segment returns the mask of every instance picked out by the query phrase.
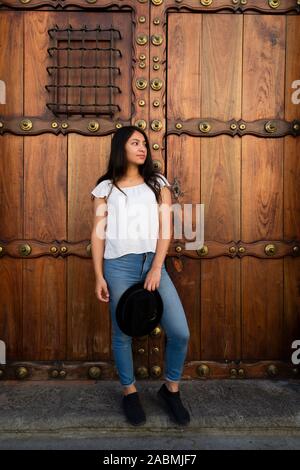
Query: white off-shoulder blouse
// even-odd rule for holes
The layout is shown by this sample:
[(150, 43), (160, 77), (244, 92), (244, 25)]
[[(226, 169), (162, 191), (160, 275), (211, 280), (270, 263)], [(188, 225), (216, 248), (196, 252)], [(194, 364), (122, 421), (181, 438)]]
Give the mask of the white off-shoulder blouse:
[[(121, 188), (125, 195), (119, 189), (112, 185), (111, 180), (104, 180), (97, 185), (90, 193), (97, 198), (106, 197), (107, 207), (107, 217), (105, 233), (105, 242), (104, 259), (116, 258), (129, 253), (136, 253), (155, 252), (159, 230), (159, 216), (158, 205), (154, 193), (145, 182), (134, 186)], [(160, 187), (167, 186), (171, 186), (165, 176), (160, 174), (161, 178), (157, 177)]]

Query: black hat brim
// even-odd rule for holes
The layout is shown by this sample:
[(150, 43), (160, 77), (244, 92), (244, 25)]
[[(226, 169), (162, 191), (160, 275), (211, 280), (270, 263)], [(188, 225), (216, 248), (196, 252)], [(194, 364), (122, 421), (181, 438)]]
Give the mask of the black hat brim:
[(160, 322), (163, 312), (163, 302), (158, 290), (150, 291), (144, 288), (144, 282), (138, 282), (129, 287), (121, 296), (117, 305), (116, 312), (116, 317), (119, 328), (126, 334), (129, 336), (143, 336), (149, 334)]

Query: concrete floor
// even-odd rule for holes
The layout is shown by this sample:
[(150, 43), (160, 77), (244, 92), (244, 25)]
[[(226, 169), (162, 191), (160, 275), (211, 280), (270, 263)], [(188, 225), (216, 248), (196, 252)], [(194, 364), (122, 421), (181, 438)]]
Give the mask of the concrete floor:
[(161, 450), (242, 449), (300, 449), (300, 380), (236, 380), (194, 380), (181, 382), (181, 396), (191, 415), (191, 424), (187, 427), (181, 427), (173, 423), (161, 408), (155, 394), (161, 385), (162, 381), (138, 381), (137, 385), (147, 418), (147, 422), (143, 426), (135, 427), (127, 423), (121, 408), (122, 389), (118, 381), (78, 382), (62, 381), (20, 382), (4, 381), (0, 382), (0, 449), (63, 449), (134, 450), (145, 449)]

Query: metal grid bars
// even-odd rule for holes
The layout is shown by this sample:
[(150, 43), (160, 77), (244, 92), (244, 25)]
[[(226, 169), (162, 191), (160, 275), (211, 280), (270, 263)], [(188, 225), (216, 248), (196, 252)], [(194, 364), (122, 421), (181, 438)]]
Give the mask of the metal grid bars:
[(63, 115), (67, 117), (74, 115), (89, 116), (108, 116), (112, 119), (116, 112), (121, 111), (119, 105), (115, 103), (115, 95), (121, 93), (121, 89), (114, 84), (116, 74), (121, 75), (120, 68), (115, 65), (116, 61), (122, 58), (121, 50), (115, 46), (116, 42), (122, 39), (120, 31), (112, 27), (108, 28), (101, 28), (99, 24), (93, 29), (88, 29), (86, 25), (76, 30), (71, 25), (64, 29), (56, 25), (48, 31), (52, 43), (47, 52), (53, 61), (53, 65), (47, 67), (48, 74), (52, 79), (52, 83), (45, 86), (52, 100), (45, 105), (57, 116)]

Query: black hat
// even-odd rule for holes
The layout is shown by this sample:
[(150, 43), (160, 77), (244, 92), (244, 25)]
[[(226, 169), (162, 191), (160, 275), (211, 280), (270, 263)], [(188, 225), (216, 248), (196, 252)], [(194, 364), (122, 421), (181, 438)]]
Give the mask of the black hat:
[(144, 282), (139, 282), (129, 287), (121, 296), (117, 305), (116, 312), (116, 317), (119, 328), (126, 334), (129, 336), (143, 336), (148, 334), (159, 324), (163, 311), (163, 302), (158, 290), (150, 291), (144, 288)]

